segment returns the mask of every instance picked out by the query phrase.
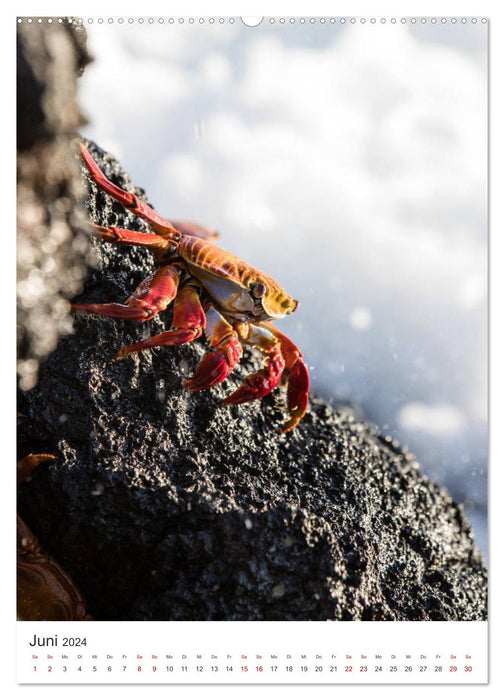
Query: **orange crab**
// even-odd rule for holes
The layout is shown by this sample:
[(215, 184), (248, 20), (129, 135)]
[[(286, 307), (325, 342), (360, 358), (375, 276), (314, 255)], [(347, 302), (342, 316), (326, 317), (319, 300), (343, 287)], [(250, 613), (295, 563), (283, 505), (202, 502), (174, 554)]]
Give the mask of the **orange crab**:
[(103, 240), (120, 245), (145, 247), (151, 251), (158, 268), (142, 282), (125, 303), (73, 304), (71, 310), (142, 322), (151, 319), (173, 302), (173, 322), (170, 330), (137, 343), (121, 348), (115, 359), (123, 358), (131, 353), (158, 346), (184, 344), (193, 341), (204, 332), (213, 350), (202, 359), (192, 378), (184, 382), (184, 388), (191, 391), (207, 389), (220, 383), (228, 377), (242, 355), (242, 344), (258, 347), (265, 355), (264, 367), (254, 374), (247, 376), (240, 387), (223, 401), (228, 405), (240, 404), (264, 397), (285, 378), (288, 386), (287, 397), (289, 417), (282, 427), (282, 433), (295, 428), (306, 412), (308, 404), (309, 375), (302, 354), (294, 343), (269, 322), (295, 312), (298, 304), (275, 280), (212, 243), (218, 234), (197, 224), (166, 220), (134, 195), (118, 187), (106, 178), (85, 147), (80, 145), (84, 161), (97, 186), (134, 213), (148, 222), (154, 233), (144, 233), (113, 227), (93, 226), (95, 231)]

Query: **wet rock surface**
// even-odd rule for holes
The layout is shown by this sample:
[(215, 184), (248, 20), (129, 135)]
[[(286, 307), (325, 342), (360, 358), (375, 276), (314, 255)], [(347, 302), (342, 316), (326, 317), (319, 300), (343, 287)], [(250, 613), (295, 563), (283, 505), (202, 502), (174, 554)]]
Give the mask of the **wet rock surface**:
[[(336, 410), (312, 396), (310, 411), (293, 433), (278, 434), (283, 417), (277, 390), (261, 401), (229, 408), (220, 403), (260, 362), (257, 352), (248, 352), (226, 383), (214, 389), (193, 394), (180, 388), (207, 350), (204, 340), (180, 347), (160, 348), (114, 362), (111, 358), (120, 347), (170, 327), (170, 311), (144, 324), (91, 316), (76, 316), (73, 334), (63, 338), (41, 368), (38, 384), (20, 397), (19, 450), (53, 452), (57, 461), (40, 466), (20, 488), (19, 510), (46, 550), (61, 563), (79, 586), (96, 620), (486, 620), (486, 572), (463, 511), (445, 492), (422, 475), (417, 460), (344, 409)], [(123, 302), (153, 267), (149, 252), (94, 242), (97, 267), (89, 270), (84, 290), (76, 301)], [(148, 231), (147, 226), (90, 184), (89, 212), (93, 222)], [(89, 144), (93, 157), (116, 184), (143, 196), (112, 156)], [(232, 238), (221, 243), (232, 250)]]

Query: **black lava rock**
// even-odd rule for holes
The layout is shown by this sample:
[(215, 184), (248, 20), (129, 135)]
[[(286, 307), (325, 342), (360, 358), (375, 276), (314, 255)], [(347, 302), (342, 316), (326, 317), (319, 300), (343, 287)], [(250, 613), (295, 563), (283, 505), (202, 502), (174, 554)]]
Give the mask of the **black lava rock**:
[[(44, 547), (72, 576), (87, 600), (89, 612), (100, 620), (486, 620), (486, 572), (462, 508), (420, 472), (418, 462), (390, 439), (356, 419), (348, 409), (336, 410), (313, 396), (310, 411), (295, 431), (281, 436), (278, 431), (283, 418), (277, 390), (261, 401), (234, 407), (223, 406), (220, 400), (261, 364), (259, 353), (247, 351), (231, 377), (218, 388), (193, 394), (180, 387), (208, 349), (203, 339), (187, 346), (160, 348), (118, 361), (111, 360), (118, 348), (170, 327), (170, 311), (144, 324), (92, 316), (76, 316), (73, 335), (64, 337), (41, 368), (38, 384), (20, 397), (19, 452), (53, 451), (57, 461), (40, 466), (20, 488), (19, 510)], [(124, 301), (152, 268), (151, 254), (140, 248), (126, 249), (95, 241), (96, 269), (91, 269), (78, 302)], [(89, 212), (93, 222), (148, 231), (148, 227), (90, 184)], [(116, 161), (93, 144), (87, 144), (94, 158), (113, 182), (143, 197)], [(232, 240), (222, 244), (232, 250)]]

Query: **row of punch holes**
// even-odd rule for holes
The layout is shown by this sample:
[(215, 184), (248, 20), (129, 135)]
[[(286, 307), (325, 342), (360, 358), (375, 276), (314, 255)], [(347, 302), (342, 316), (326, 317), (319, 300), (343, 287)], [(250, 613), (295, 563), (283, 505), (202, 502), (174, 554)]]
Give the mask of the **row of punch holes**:
[(283, 24), (327, 24), (344, 23), (356, 24), (360, 23), (381, 24), (389, 23), (410, 24), (448, 24), (487, 23), (487, 18), (445, 17), (420, 17), (384, 18), (328, 17), (308, 18), (302, 17), (276, 18), (248, 17), (236, 18), (232, 17), (226, 18), (203, 17), (173, 18), (136, 17), (80, 18), (63, 17), (27, 18), (17, 17), (18, 24), (25, 22), (29, 24), (36, 24), (49, 23), (82, 25), (95, 23), (102, 24), (124, 23), (151, 24), (176, 24), (196, 24), (215, 24), (234, 23), (238, 20), (247, 26), (254, 27), (264, 22), (272, 24), (278, 23)]

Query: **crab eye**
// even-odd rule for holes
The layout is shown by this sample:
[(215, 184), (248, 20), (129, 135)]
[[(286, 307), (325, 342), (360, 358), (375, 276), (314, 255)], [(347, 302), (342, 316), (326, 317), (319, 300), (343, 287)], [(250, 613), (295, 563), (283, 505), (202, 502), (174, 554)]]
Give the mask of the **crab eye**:
[(257, 299), (262, 298), (266, 293), (266, 287), (263, 283), (259, 282), (252, 286), (252, 293)]

